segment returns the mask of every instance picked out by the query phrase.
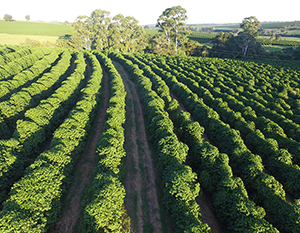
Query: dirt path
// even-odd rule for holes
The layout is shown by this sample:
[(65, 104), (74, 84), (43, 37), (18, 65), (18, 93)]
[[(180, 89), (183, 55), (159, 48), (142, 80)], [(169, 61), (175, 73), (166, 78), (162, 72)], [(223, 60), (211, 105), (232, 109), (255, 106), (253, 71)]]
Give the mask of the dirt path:
[(129, 80), (126, 72), (120, 64), (114, 62), (115, 66), (122, 77), (125, 87), (127, 93), (125, 133), (125, 148), (127, 155), (125, 166), (126, 172), (124, 185), (126, 190), (125, 205), (127, 212), (131, 219), (132, 227), (132, 231), (140, 233), (149, 232), (153, 232), (157, 233), (162, 232), (161, 218), (159, 208), (157, 188), (155, 182), (157, 174), (154, 167), (149, 146), (147, 140), (143, 115), (142, 108), (136, 91), (135, 84)]
[(210, 226), (211, 230), (211, 233), (222, 233), (222, 231), (221, 227), (216, 218), (216, 215), (213, 206), (213, 202), (211, 196), (208, 194), (203, 190), (202, 189), (202, 194), (197, 200), (197, 201), (200, 206), (200, 210), (202, 217), (202, 221)]
[(109, 97), (108, 82), (108, 76), (103, 70), (104, 74), (103, 91), (104, 89), (103, 100), (103, 106), (99, 107), (100, 111), (97, 112), (97, 117), (92, 128), (95, 131), (90, 133), (88, 140), (87, 146), (74, 167), (74, 178), (70, 187), (64, 198), (63, 211), (62, 216), (56, 224), (51, 233), (69, 233), (74, 231), (78, 220), (80, 219), (81, 211), (80, 198), (83, 191), (92, 181), (92, 172), (95, 167), (95, 160), (94, 153), (96, 150), (97, 142), (100, 135), (104, 129), (105, 117), (106, 111), (108, 104)]

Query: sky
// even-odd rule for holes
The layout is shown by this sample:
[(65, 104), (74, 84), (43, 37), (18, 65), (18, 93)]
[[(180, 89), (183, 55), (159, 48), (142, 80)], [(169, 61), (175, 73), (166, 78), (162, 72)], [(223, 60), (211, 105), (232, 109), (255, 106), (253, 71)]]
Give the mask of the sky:
[(12, 15), (14, 20), (25, 20), (25, 15), (30, 15), (30, 21), (43, 21), (47, 22), (56, 21), (63, 22), (67, 21), (71, 23), (80, 15), (85, 15), (90, 16), (91, 12), (98, 9), (109, 11), (111, 17), (121, 13), (124, 16), (133, 16), (138, 20), (140, 25), (154, 24), (165, 9), (180, 5), (187, 10), (188, 19), (186, 24), (206, 24), (241, 23), (245, 17), (255, 16), (260, 22), (269, 21), (293, 21), (300, 20), (300, 0), (285, 0), (281, 1), (269, 0), (253, 0), (249, 1), (241, 0), (208, 0), (204, 1), (198, 0), (149, 0), (147, 1), (137, 0), (49, 0), (0, 0), (0, 19), (6, 14)]

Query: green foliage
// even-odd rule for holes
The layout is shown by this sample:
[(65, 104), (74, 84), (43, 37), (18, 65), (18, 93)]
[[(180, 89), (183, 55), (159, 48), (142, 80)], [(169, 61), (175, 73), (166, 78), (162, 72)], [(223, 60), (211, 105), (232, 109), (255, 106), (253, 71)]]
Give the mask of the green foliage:
[(186, 145), (179, 141), (173, 130), (173, 125), (166, 112), (164, 110), (164, 101), (158, 96), (156, 92), (151, 89), (151, 82), (145, 75), (134, 75), (138, 67), (134, 66), (131, 61), (129, 61), (119, 54), (113, 54), (114, 58), (123, 64), (130, 74), (132, 72), (135, 82), (137, 83), (144, 109), (147, 114), (147, 122), (151, 134), (155, 135), (152, 139), (154, 142), (155, 148), (159, 157), (159, 167), (161, 171), (164, 184), (164, 194), (163, 199), (171, 216), (172, 220), (176, 226), (175, 228), (177, 232), (208, 232), (210, 231), (209, 227), (200, 220), (200, 216), (199, 207), (195, 200), (199, 193), (200, 189), (199, 184), (195, 183), (196, 179), (196, 174), (192, 172), (191, 168), (183, 164), (185, 162), (188, 148)]
[(7, 58), (7, 55), (5, 60), (12, 59), (10, 60), (15, 59), (12, 61), (14, 62), (9, 62), (3, 66), (0, 66), (0, 74), (1, 76), (0, 81), (3, 80), (9, 79), (11, 76), (15, 75), (25, 69), (33, 65), (33, 64), (44, 56), (46, 51), (41, 49), (31, 49), (33, 50), (32, 53), (22, 55), (18, 58), (14, 59), (12, 56), (11, 58)]
[(95, 52), (95, 54), (110, 76), (110, 96), (109, 105), (106, 114), (105, 130), (100, 136), (96, 152), (97, 166), (94, 172), (94, 178), (90, 187), (85, 190), (84, 199), (82, 203), (83, 211), (83, 215), (82, 232), (126, 232), (130, 226), (130, 219), (123, 209), (125, 194), (125, 190), (120, 180), (120, 176), (119, 172), (121, 166), (122, 158), (126, 156), (124, 148), (124, 130), (123, 125), (125, 121), (125, 98), (126, 94), (122, 80), (109, 58), (100, 52)]
[(159, 27), (162, 34), (161, 38), (164, 40), (158, 43), (165, 44), (169, 49), (174, 46), (175, 53), (177, 52), (178, 46), (183, 44), (187, 41), (187, 37), (190, 33), (186, 27), (185, 26), (185, 22), (187, 18), (186, 10), (180, 6), (173, 6), (175, 7), (165, 9), (158, 19), (157, 22), (156, 27)]
[(244, 21), (240, 24), (240, 28), (244, 31), (239, 32), (237, 36), (234, 36), (233, 33), (221, 32), (212, 41), (214, 45), (211, 52), (211, 56), (226, 57), (232, 58), (246, 56), (246, 55), (255, 57), (262, 53), (262, 49), (261, 44), (256, 42), (255, 38), (260, 34), (258, 31), (262, 24), (253, 16), (242, 19)]
[[(2, 232), (18, 231), (29, 232), (45, 232), (50, 229), (57, 220), (61, 210), (61, 198), (68, 185), (68, 179), (70, 178), (73, 166), (85, 146), (85, 139), (93, 119), (93, 113), (97, 105), (98, 97), (93, 99), (92, 97), (98, 96), (102, 77), (101, 72), (101, 68), (99, 64), (93, 64), (93, 71), (91, 77), (88, 81), (88, 84), (81, 98), (62, 124), (56, 130), (53, 137), (53, 142), (48, 150), (39, 155), (29, 167), (27, 167), (22, 178), (14, 184), (9, 194), (9, 197), (3, 205), (3, 209), (0, 213), (0, 228)], [(12, 144), (7, 143), (6, 147), (17, 146)], [(82, 117), (83, 113), (88, 117)]]
[[(203, 129), (198, 122), (191, 123), (189, 113), (173, 109), (171, 111), (171, 117), (175, 124), (175, 128), (180, 139), (189, 145), (189, 157), (190, 163), (198, 174), (200, 183), (205, 190), (212, 194), (218, 195), (219, 194), (231, 196), (232, 192), (224, 187), (218, 190), (215, 188), (217, 187), (227, 180), (232, 179), (233, 174), (230, 165), (228, 155), (219, 153), (217, 148), (206, 142), (203, 143), (202, 137)], [(253, 216), (245, 214), (244, 210), (235, 207), (240, 204), (240, 199), (236, 199), (231, 202), (227, 208), (222, 209), (222, 216), (234, 216), (231, 218), (226, 217), (226, 221), (223, 222), (223, 228), (230, 232), (233, 230), (242, 232), (253, 231), (253, 229), (263, 229), (267, 231), (271, 229), (276, 232), (278, 231), (263, 218), (265, 214), (261, 216), (255, 215)], [(142, 56), (139, 56), (139, 59), (146, 61), (147, 64), (151, 64), (152, 69), (158, 74), (158, 73), (162, 75), (162, 77), (166, 77), (166, 72), (163, 72), (158, 66), (166, 68), (172, 72), (184, 82), (186, 82), (195, 88), (199, 88), (199, 85), (195, 85), (194, 81), (175, 71), (174, 69), (177, 69), (184, 73), (191, 74), (175, 65), (172, 70), (167, 68), (168, 67), (164, 60), (160, 61), (157, 66)], [(250, 211), (255, 212), (258, 207), (256, 207), (254, 202), (250, 201), (248, 197), (245, 189), (238, 189), (236, 196), (244, 196)], [(168, 149), (170, 144), (176, 145), (175, 141), (169, 144), (168, 143), (170, 136), (162, 140), (159, 145), (162, 147), (162, 151), (171, 151), (171, 154), (175, 154), (173, 149)], [(261, 162), (261, 160), (253, 159), (253, 161), (256, 166), (253, 171), (258, 171), (262, 172), (263, 168)], [(179, 165), (175, 167), (175, 163), (170, 160), (164, 164), (166, 165), (170, 163), (168, 171), (180, 170)], [(151, 70), (141, 62), (133, 59), (130, 59), (140, 65), (138, 66), (147, 68), (147, 74), (151, 77), (156, 77), (152, 74), (151, 76)], [(227, 106), (221, 99), (217, 99), (213, 100), (213, 96), (211, 95), (210, 101), (213, 105), (214, 102)], [(159, 94), (159, 85), (157, 84), (152, 86)], [(236, 220), (236, 216), (243, 216), (240, 222)], [(177, 158), (176, 156), (167, 157), (165, 153), (161, 155), (167, 158)], [(173, 82), (177, 82), (175, 78), (171, 78), (173, 76), (168, 76)], [(203, 93), (208, 94), (209, 92), (203, 89)], [(163, 81), (160, 82), (160, 86), (165, 85)], [(166, 177), (172, 177), (172, 175), (167, 173)], [(215, 202), (215, 208), (219, 208), (217, 204)], [(152, 78), (154, 84), (155, 83), (154, 78)], [(241, 183), (243, 181), (239, 178)], [(221, 135), (220, 138), (225, 136)], [(250, 222), (248, 224), (242, 224)], [(168, 101), (166, 97), (166, 102)]]
[[(240, 97), (235, 92), (244, 95), (246, 89), (241, 90), (233, 81), (240, 80), (241, 71), (239, 71), (239, 75), (232, 72), (232, 68), (226, 68), (226, 73), (222, 71), (222, 62), (232, 67), (231, 60), (211, 60), (207, 63), (208, 59), (202, 59), (202, 65), (198, 65), (198, 71), (190, 67), (191, 63), (180, 57), (174, 58), (168, 57), (164, 57), (168, 63), (175, 62), (171, 70), (164, 61), (155, 63), (167, 70), (175, 76), (163, 75), (168, 84), (186, 107), (192, 114), (205, 128), (208, 136), (217, 146), (221, 151), (227, 153), (230, 157), (230, 164), (233, 171), (242, 178), (247, 189), (251, 190), (251, 194), (255, 197), (254, 201), (260, 205), (262, 205), (266, 212), (265, 218), (280, 230), (285, 229), (289, 232), (298, 231), (298, 225), (287, 217), (282, 218), (284, 216), (276, 213), (275, 208), (280, 205), (282, 209), (295, 219), (299, 219), (299, 214), (290, 204), (285, 202), (285, 191), (282, 185), (272, 176), (263, 173), (264, 165), (269, 166), (269, 170), (285, 185), (287, 190), (291, 191), (292, 181), (298, 180), (297, 175), (298, 166), (291, 166), (291, 159), (286, 150), (278, 150), (278, 144), (273, 140), (266, 140), (267, 145), (269, 142), (269, 149), (262, 141), (255, 144), (255, 148), (261, 147), (261, 157), (252, 153), (245, 145), (249, 145), (246, 137), (249, 137), (249, 143), (256, 143), (255, 137), (250, 137), (250, 130), (255, 129), (255, 125), (247, 123), (243, 118), (241, 113), (234, 113), (229, 107), (234, 106), (253, 120), (256, 116), (255, 112), (249, 108), (245, 110), (243, 105), (238, 104), (238, 101), (233, 101), (234, 97), (244, 101), (248, 104), (251, 102), (250, 98)], [(211, 169), (203, 170), (199, 177), (199, 181), (203, 180), (203, 185), (209, 187), (212, 182), (216, 182), (218, 177), (210, 179), (210, 171), (215, 171)], [(281, 137), (285, 135), (279, 127), (274, 124), (270, 124), (267, 128), (265, 123), (263, 125), (269, 134), (275, 134)], [(244, 85), (249, 91), (254, 92), (254, 88), (248, 85)], [(263, 140), (265, 140), (257, 130), (253, 134), (255, 134)], [(279, 88), (279, 81), (274, 82), (274, 88)], [(264, 110), (269, 116), (272, 111), (265, 108)], [(223, 103), (225, 102), (217, 97), (222, 97), (231, 104)], [(276, 172), (283, 169), (285, 170), (281, 176)], [(188, 70), (198, 75), (189, 75)], [(291, 177), (290, 182), (286, 182), (287, 177)], [(281, 223), (286, 222), (289, 226), (287, 230), (287, 226)], [(158, 68), (157, 73), (164, 74)], [(269, 158), (266, 161), (267, 156), (263, 153), (268, 153)], [(210, 66), (209, 73), (205, 70)], [(193, 95), (197, 92), (198, 98)], [(220, 68), (217, 70), (216, 62)], [(227, 121), (233, 128), (226, 124)], [(281, 216), (281, 221), (276, 216)], [(178, 80), (184, 84), (178, 84)], [(296, 182), (293, 188), (297, 187)], [(206, 160), (201, 160), (201, 164)], [(294, 196), (299, 191), (294, 192)], [(194, 84), (195, 80), (199, 83)], [(226, 94), (221, 93), (225, 90)], [(220, 78), (223, 73), (226, 74)]]
[[(217, 215), (220, 216), (220, 221), (225, 225), (227, 225), (227, 232), (257, 232), (261, 231), (268, 232), (280, 232), (271, 225), (264, 219), (265, 213), (264, 209), (261, 207), (255, 206), (253, 202), (249, 200), (246, 190), (241, 179), (239, 178), (229, 178), (218, 184), (217, 191), (213, 196), (214, 204), (216, 208)], [(233, 220), (234, 224), (227, 224)], [(244, 220), (247, 218), (247, 221)]]
[(95, 179), (92, 187), (86, 195), (90, 195), (93, 200), (85, 209), (85, 217), (82, 228), (83, 228), (85, 232), (121, 232), (126, 229), (123, 229), (123, 218), (124, 212), (122, 209), (123, 203), (124, 205), (125, 191), (124, 187), (121, 183), (118, 176), (115, 176), (104, 173), (100, 173)]
[[(163, 190), (163, 201), (177, 232), (209, 232), (209, 227), (202, 223), (200, 209), (195, 199), (200, 195), (200, 188), (213, 197), (213, 205), (223, 232), (299, 232), (300, 209), (298, 200), (291, 201), (287, 195), (294, 199), (299, 197), (300, 152), (299, 65), (294, 63), (278, 64), (271, 62), (258, 63), (226, 59), (137, 54), (125, 55), (114, 53), (110, 55), (122, 64), (137, 85), (152, 143), (158, 157), (158, 168), (162, 174)], [(105, 130), (100, 136), (96, 151), (97, 163), (92, 184), (85, 192), (82, 203), (83, 214), (82, 232), (113, 232), (130, 230), (130, 221), (124, 209), (125, 190), (120, 180), (121, 161), (126, 155), (124, 147), (125, 98), (126, 94), (122, 80), (111, 61), (103, 53), (53, 49), (6, 47), (0, 47), (0, 58), (1, 70), (7, 77), (0, 81), (0, 127), (1, 131), (0, 150), (0, 202), (4, 201), (0, 216), (0, 232), (47, 232), (58, 219), (61, 209), (61, 197), (68, 188), (74, 163), (83, 150), (99, 100), (102, 72), (99, 61), (109, 75), (110, 99), (106, 115)], [(53, 135), (50, 149), (41, 153), (39, 146)], [(86, 62), (91, 69), (91, 78), (87, 78)], [(221, 35), (218, 43), (223, 44)]]
[(143, 43), (145, 33), (144, 29), (138, 25), (138, 21), (133, 17), (129, 16), (125, 17), (123, 15), (119, 14), (111, 18), (109, 12), (98, 9), (92, 12), (90, 16), (78, 16), (76, 20), (72, 25), (74, 32), (72, 37), (71, 44), (76, 48), (92, 49), (93, 48), (100, 50), (112, 50), (124, 52), (129, 52), (144, 49), (144, 41)]
[(3, 18), (5, 21), (9, 22), (13, 21), (12, 16), (8, 14), (5, 14)]
[[(39, 93), (43, 90), (53, 91), (54, 87), (53, 85), (68, 68), (71, 56), (69, 52), (65, 51), (60, 61), (56, 66), (52, 68), (50, 73), (41, 78), (38, 83), (33, 83), (34, 88), (28, 87), (16, 93), (8, 100), (0, 103), (2, 116), (2, 121), (0, 124), (1, 127), (6, 130), (2, 136), (5, 138), (9, 138), (10, 136), (19, 143), (19, 147), (3, 147), (2, 153), (7, 154), (8, 158), (12, 156), (13, 159), (8, 159), (12, 162), (3, 164), (3, 171), (0, 177), (1, 188), (3, 195), (6, 195), (13, 182), (21, 177), (26, 166), (28, 166), (39, 150), (40, 143), (44, 142), (46, 136), (54, 132), (53, 125), (58, 124), (57, 118), (53, 118), (54, 111), (53, 108), (59, 108), (59, 101), (52, 105), (45, 100), (40, 105), (33, 109), (31, 97), (38, 93), (41, 99), (44, 96)], [(32, 119), (18, 119), (19, 115), (30, 107), (32, 108), (24, 114), (32, 117)], [(64, 111), (59, 111), (61, 115), (56, 116), (62, 118)], [(64, 92), (63, 87), (59, 91)], [(68, 100), (68, 95), (64, 97)], [(35, 117), (38, 124), (34, 121)], [(41, 108), (42, 104), (45, 108)], [(35, 113), (31, 115), (30, 113)]]

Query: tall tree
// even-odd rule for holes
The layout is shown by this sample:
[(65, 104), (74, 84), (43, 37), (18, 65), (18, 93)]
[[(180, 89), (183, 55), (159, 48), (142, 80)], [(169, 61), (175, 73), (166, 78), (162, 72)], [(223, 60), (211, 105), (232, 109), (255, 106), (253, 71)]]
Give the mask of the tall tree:
[(112, 18), (110, 16), (110, 12), (97, 9), (92, 12), (90, 17), (86, 16), (79, 16), (73, 24), (74, 31), (71, 44), (72, 43), (74, 47), (78, 48), (91, 49), (91, 47), (102, 50), (108, 49), (113, 47), (117, 50), (125, 52), (133, 50), (137, 48), (141, 49), (142, 44), (141, 41), (143, 41), (145, 32), (143, 28), (138, 25), (138, 21), (133, 17), (130, 16), (126, 17), (120, 14)]
[(139, 21), (134, 18), (135, 17), (130, 16), (124, 17), (123, 15), (119, 14), (113, 18), (114, 22), (116, 33), (114, 37), (115, 42), (121, 46), (121, 50), (125, 52), (126, 51), (131, 51), (133, 47), (137, 46), (137, 44), (143, 40), (143, 36), (145, 35), (145, 32), (141, 25), (140, 27), (138, 24)]
[(91, 13), (91, 20), (93, 24), (93, 29), (95, 33), (95, 47), (98, 49), (102, 50), (110, 47), (110, 42), (112, 35), (111, 24), (112, 26), (112, 20), (110, 16), (110, 12), (97, 9)]
[(210, 55), (212, 56), (221, 57), (234, 57), (239, 55), (240, 53), (240, 48), (235, 37), (234, 37), (233, 33), (223, 32), (219, 32), (217, 36), (211, 40), (211, 41), (213, 45)]
[(164, 36), (165, 36), (166, 42), (170, 46), (172, 42), (175, 43), (175, 51), (177, 51), (178, 45), (180, 45), (187, 41), (187, 37), (190, 32), (186, 27), (187, 13), (185, 9), (180, 6), (175, 6), (171, 8), (168, 8), (165, 10), (163, 12), (159, 17), (157, 21), (156, 27), (160, 28), (159, 32), (163, 32)]
[(261, 44), (256, 41), (256, 37), (260, 34), (259, 30), (261, 23), (254, 16), (250, 16), (252, 17), (245, 18), (240, 25), (241, 30), (236, 37), (231, 33), (225, 33), (221, 32), (211, 41), (214, 45), (210, 54), (210, 55), (214, 56), (223, 57), (239, 57), (246, 56), (246, 54), (250, 54), (252, 56), (256, 56), (260, 54), (263, 50)]
[(30, 15), (26, 15), (25, 18), (28, 22), (30, 19)]
[(74, 31), (71, 44), (75, 47), (77, 48), (81, 48), (90, 50), (96, 35), (95, 36), (94, 26), (90, 17), (86, 16), (78, 16), (75, 21), (72, 25)]
[(260, 29), (261, 25), (261, 24), (254, 15), (249, 17), (245, 18), (244, 19), (240, 25), (240, 28), (244, 30), (238, 34), (239, 38), (240, 38), (242, 51), (244, 55), (245, 56), (250, 45), (255, 45), (255, 38), (260, 35), (260, 32), (258, 30)]

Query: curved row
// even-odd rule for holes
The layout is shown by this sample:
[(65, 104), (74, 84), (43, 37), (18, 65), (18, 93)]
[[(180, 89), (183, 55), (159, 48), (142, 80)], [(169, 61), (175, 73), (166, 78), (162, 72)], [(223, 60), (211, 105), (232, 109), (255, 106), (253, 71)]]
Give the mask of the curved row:
[[(200, 126), (198, 122), (191, 122), (189, 113), (179, 110), (177, 100), (167, 102), (164, 96), (168, 96), (169, 90), (164, 81), (151, 70), (151, 68), (132, 56), (125, 56), (129, 59), (140, 66), (153, 83), (153, 87), (166, 102), (167, 108), (173, 121), (177, 133), (183, 142), (189, 146), (189, 160), (198, 175), (201, 186), (213, 196), (215, 209), (218, 215), (218, 218), (223, 225), (223, 229), (232, 232), (245, 232), (250, 230), (254, 231), (259, 230), (278, 232), (275, 228), (264, 219), (265, 212), (261, 207), (255, 206), (255, 203), (250, 200), (241, 178), (233, 176), (231, 168), (228, 163), (230, 158), (225, 154), (220, 154), (217, 148), (207, 142), (203, 142), (202, 135), (204, 128)], [(241, 205), (241, 209), (236, 207)]]
[(46, 72), (49, 67), (56, 61), (58, 61), (59, 55), (63, 52), (56, 50), (52, 50), (50, 54), (46, 55), (40, 60), (36, 62), (33, 66), (26, 70), (22, 72), (17, 74), (10, 80), (4, 81), (0, 81), (0, 101), (3, 101), (4, 97), (9, 94), (11, 95), (12, 94), (19, 90), (19, 88), (26, 84), (28, 85), (28, 83), (33, 81), (39, 78), (39, 75), (41, 75)]
[(34, 49), (34, 51), (33, 53), (23, 57), (21, 57), (3, 66), (0, 66), (0, 80), (5, 80), (10, 78), (14, 75), (15, 75), (21, 71), (26, 69), (33, 65), (33, 64), (44, 56), (49, 50), (46, 48), (42, 49), (42, 48), (38, 49)]
[[(85, 76), (84, 74), (86, 65), (82, 53), (77, 53), (77, 66), (72, 76), (68, 77), (54, 93), (48, 98), (42, 101), (34, 108), (29, 109), (25, 113), (25, 118), (17, 120), (16, 128), (11, 139), (7, 140), (8, 141), (3, 140), (3, 146), (1, 149), (1, 155), (8, 162), (1, 164), (0, 188), (1, 187), (1, 200), (2, 202), (8, 189), (14, 181), (22, 176), (24, 168), (30, 164), (31, 160), (35, 158), (38, 153), (40, 153), (40, 146), (52, 133), (58, 125), (62, 122), (64, 118), (75, 104), (77, 100), (84, 83)], [(11, 146), (12, 142), (16, 142)]]
[(99, 101), (99, 93), (102, 76), (102, 71), (100, 66), (96, 59), (92, 57), (93, 55), (85, 53), (91, 62), (93, 71), (86, 87), (82, 92), (82, 96), (63, 123), (56, 129), (51, 144), (51, 148), (39, 155), (31, 165), (27, 168), (23, 177), (19, 181), (15, 183), (10, 192), (10, 198), (3, 204), (3, 209), (0, 213), (0, 232), (47, 232), (57, 220), (61, 210), (61, 198), (68, 186), (68, 180), (71, 176), (73, 166), (81, 152), (85, 146), (85, 140), (90, 130), (96, 108)]
[(121, 54), (114, 54), (114, 59), (118, 60), (133, 77), (138, 86), (145, 113), (150, 132), (153, 136), (154, 146), (159, 158), (159, 168), (161, 171), (164, 185), (163, 196), (163, 200), (175, 225), (174, 229), (178, 232), (209, 232), (210, 230), (207, 224), (202, 223), (201, 218), (200, 208), (196, 201), (200, 191), (199, 183), (195, 182), (197, 177), (190, 167), (184, 164), (185, 163), (188, 147), (186, 145), (179, 141), (173, 130), (173, 123), (169, 118), (168, 113), (164, 111), (165, 103), (151, 88), (152, 84), (150, 80), (142, 74), (143, 72), (135, 65), (130, 61), (126, 60)]
[(242, 178), (249, 193), (256, 203), (264, 207), (266, 211), (266, 219), (281, 231), (288, 232), (294, 232), (300, 230), (297, 222), (300, 216), (298, 212), (298, 204), (291, 205), (285, 201), (285, 192), (282, 187), (282, 185), (271, 176), (264, 173), (263, 170), (263, 165), (260, 157), (251, 153), (244, 143), (239, 134), (239, 132), (231, 128), (226, 124), (220, 120), (220, 116), (211, 108), (204, 104), (203, 100), (201, 99), (188, 88), (177, 80), (172, 74), (152, 65), (151, 66), (155, 72), (163, 78), (171, 89), (178, 97), (184, 105), (192, 114), (194, 118), (204, 126), (209, 137), (218, 147), (222, 152), (227, 153), (230, 157), (230, 164), (233, 170), (234, 174)]
[(53, 92), (69, 74), (70, 70), (71, 55), (69, 51), (65, 50), (60, 59), (56, 65), (52, 67), (50, 71), (46, 73), (35, 82), (30, 84), (30, 86), (22, 88), (21, 90), (16, 93), (12, 94), (9, 99), (0, 103), (0, 138), (9, 138), (15, 128), (15, 123), (22, 113), (28, 109), (34, 107), (43, 99), (49, 97)]
[(27, 55), (31, 54), (31, 53), (36, 49), (28, 47), (26, 48), (22, 48), (17, 50), (13, 52), (7, 53), (3, 56), (0, 57), (0, 66), (2, 66), (7, 64), (13, 61), (18, 58), (20, 58)]
[(116, 70), (110, 59), (100, 52), (96, 52), (95, 54), (109, 75), (110, 96), (109, 103), (106, 113), (105, 129), (100, 136), (96, 152), (97, 165), (94, 172), (94, 177), (91, 186), (85, 191), (82, 203), (83, 213), (82, 232), (119, 232), (126, 231), (130, 225), (130, 220), (123, 209), (125, 194), (125, 189), (120, 178), (120, 169), (122, 165), (122, 160), (126, 155), (124, 148), (124, 130), (123, 125), (125, 121), (125, 100), (126, 92), (121, 77)]

